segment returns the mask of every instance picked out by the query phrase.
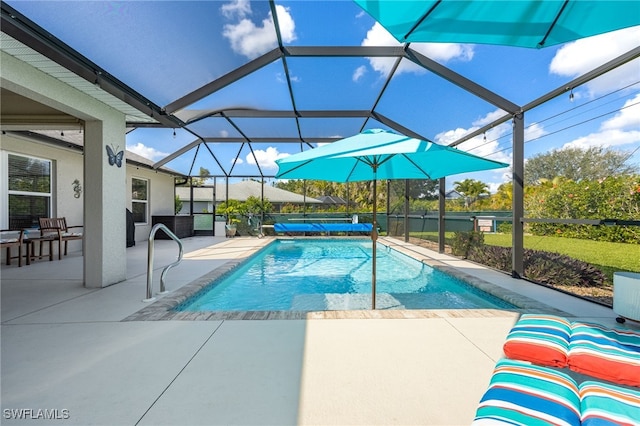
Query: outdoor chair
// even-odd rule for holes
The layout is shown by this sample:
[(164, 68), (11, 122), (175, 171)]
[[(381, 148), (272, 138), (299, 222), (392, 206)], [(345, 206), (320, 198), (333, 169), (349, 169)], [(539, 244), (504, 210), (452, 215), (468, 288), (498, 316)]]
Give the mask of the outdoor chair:
[[(73, 240), (83, 240), (83, 232), (71, 232), (70, 229), (83, 228), (83, 226), (67, 226), (65, 217), (60, 218), (39, 218), (40, 230), (40, 236), (43, 237), (48, 236), (53, 238), (58, 241), (59, 248), (58, 246), (59, 261), (62, 257), (62, 244), (64, 241), (64, 255), (67, 256), (68, 241)], [(40, 247), (40, 251), (42, 251), (42, 244)]]
[(11, 260), (17, 256), (11, 256), (11, 247), (18, 247), (18, 266), (21, 267), (22, 265), (22, 250), (24, 231), (22, 230), (0, 230), (0, 249), (6, 248), (6, 264), (11, 266)]
[(640, 391), (594, 380), (577, 381), (563, 371), (515, 360), (502, 359), (497, 363), (488, 388), (479, 403), (473, 425), (553, 424), (560, 425), (627, 425), (636, 424), (640, 414)]
[(538, 365), (563, 368), (567, 367), (572, 371), (623, 385), (640, 387), (640, 333), (633, 330), (610, 328), (593, 323), (570, 321), (563, 317), (541, 314), (523, 314), (507, 336), (503, 349), (508, 358), (531, 362)]

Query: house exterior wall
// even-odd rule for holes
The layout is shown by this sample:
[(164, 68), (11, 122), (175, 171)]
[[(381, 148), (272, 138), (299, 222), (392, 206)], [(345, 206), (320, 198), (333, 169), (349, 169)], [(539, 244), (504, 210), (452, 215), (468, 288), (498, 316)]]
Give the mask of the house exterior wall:
[[(83, 208), (85, 181), (83, 173), (83, 157), (81, 152), (35, 141), (28, 138), (16, 137), (10, 134), (0, 136), (0, 146), (3, 157), (9, 154), (14, 154), (40, 158), (52, 161), (52, 217), (65, 217), (69, 226), (78, 225), (84, 225), (84, 213)], [(146, 224), (136, 224), (136, 242), (145, 241), (149, 235), (153, 215), (174, 215), (174, 181), (171, 175), (127, 164), (126, 171), (126, 183), (122, 185), (121, 191), (125, 191), (127, 207), (131, 210), (131, 182), (134, 177), (149, 181), (148, 220)], [(6, 208), (1, 208), (0, 213), (0, 229), (8, 229), (8, 214)], [(68, 246), (69, 252), (82, 251), (82, 241), (69, 241)], [(73, 183), (76, 178), (80, 181), (83, 191), (77, 199), (74, 195)], [(2, 171), (2, 193), (4, 197), (1, 204), (6, 207), (6, 173)], [(5, 254), (3, 250), (2, 257), (3, 262)]]
[[(83, 159), (80, 153), (50, 145), (34, 142), (26, 139), (13, 137), (9, 135), (3, 135), (0, 140), (3, 157), (8, 153), (40, 158), (52, 161), (52, 194), (51, 213), (52, 217), (65, 217), (69, 226), (84, 225), (83, 200), (84, 194), (82, 193), (79, 198), (74, 198), (73, 181), (78, 178), (84, 189), (83, 164)], [(70, 252), (82, 250), (82, 241), (68, 241), (68, 248)], [(2, 228), (7, 230), (8, 226), (7, 210), (5, 206), (0, 212)], [(2, 171), (3, 189), (3, 200), (2, 205), (6, 206), (7, 201), (5, 188), (6, 182), (6, 172)]]
[(131, 188), (132, 178), (138, 178), (147, 180), (149, 184), (148, 216), (147, 223), (143, 224), (140, 223), (136, 224), (135, 237), (136, 243), (146, 241), (152, 228), (152, 216), (157, 215), (174, 215), (174, 180), (173, 176), (151, 170), (130, 165), (127, 165), (127, 184), (126, 188), (127, 198), (127, 208), (132, 209), (132, 193)]

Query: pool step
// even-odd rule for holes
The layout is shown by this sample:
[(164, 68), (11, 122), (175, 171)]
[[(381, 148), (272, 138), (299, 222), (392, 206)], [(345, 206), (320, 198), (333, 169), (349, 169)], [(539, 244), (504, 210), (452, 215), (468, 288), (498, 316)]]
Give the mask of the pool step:
[[(291, 310), (298, 311), (333, 310), (359, 310), (371, 308), (371, 294), (344, 294), (328, 293), (326, 294), (306, 294), (294, 296), (292, 303)], [(376, 309), (405, 309), (405, 306), (400, 303), (397, 299), (390, 294), (386, 293), (378, 293), (376, 296)]]

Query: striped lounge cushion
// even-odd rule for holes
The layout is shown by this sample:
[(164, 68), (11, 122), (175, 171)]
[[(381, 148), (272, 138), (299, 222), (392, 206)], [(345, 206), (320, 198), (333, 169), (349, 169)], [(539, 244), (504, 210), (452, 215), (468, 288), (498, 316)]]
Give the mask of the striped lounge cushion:
[(580, 403), (577, 384), (571, 377), (559, 371), (518, 361), (503, 359), (497, 364), (488, 389), (480, 401), (473, 424), (476, 426), (492, 424), (524, 425), (528, 426), (545, 425), (553, 424), (558, 425), (580, 425)]
[(587, 381), (580, 385), (579, 390), (581, 401), (581, 415), (582, 425), (591, 426), (616, 425), (638, 425), (640, 422), (640, 392), (638, 391), (624, 388), (599, 382)]
[(528, 361), (537, 364), (558, 367), (565, 367), (567, 363), (569, 340), (571, 329), (571, 323), (565, 318), (549, 315), (523, 314), (507, 336), (503, 349), (505, 354), (508, 358)]
[(568, 365), (571, 370), (602, 379), (625, 385), (640, 386), (640, 333), (629, 330), (610, 329), (596, 324), (574, 322), (572, 329), (569, 350)]

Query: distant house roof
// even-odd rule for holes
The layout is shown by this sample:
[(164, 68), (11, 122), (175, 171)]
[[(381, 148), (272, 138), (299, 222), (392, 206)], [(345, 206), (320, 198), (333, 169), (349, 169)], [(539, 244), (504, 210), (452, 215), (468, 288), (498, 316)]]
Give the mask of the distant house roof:
[(335, 196), (321, 196), (317, 198), (323, 203), (326, 204), (342, 205), (346, 205), (347, 203), (343, 198)]
[(463, 197), (460, 193), (455, 190), (450, 190), (445, 193), (445, 198), (448, 199), (459, 199)]
[[(268, 200), (272, 203), (285, 204), (283, 203), (301, 204), (305, 203), (314, 204), (322, 204), (320, 200), (270, 186), (265, 184), (264, 189), (264, 198)], [(251, 196), (261, 198), (263, 189), (261, 183), (251, 180), (247, 180), (229, 185), (229, 199), (233, 199), (241, 201), (245, 201)], [(194, 201), (210, 201), (212, 198), (212, 187), (199, 187), (194, 189)], [(226, 184), (217, 184), (215, 188), (215, 198), (217, 202), (226, 201)], [(181, 186), (176, 188), (176, 194), (183, 200), (190, 198), (190, 188)]]

